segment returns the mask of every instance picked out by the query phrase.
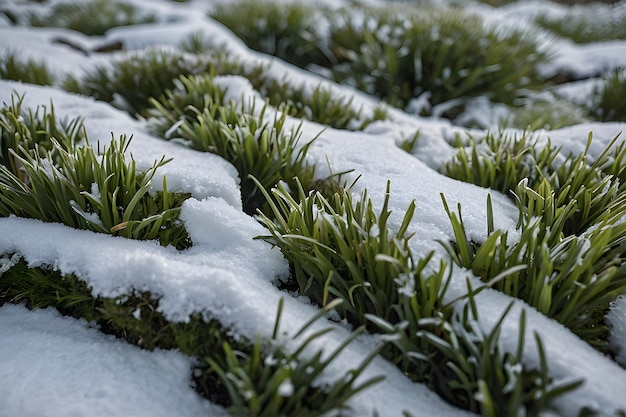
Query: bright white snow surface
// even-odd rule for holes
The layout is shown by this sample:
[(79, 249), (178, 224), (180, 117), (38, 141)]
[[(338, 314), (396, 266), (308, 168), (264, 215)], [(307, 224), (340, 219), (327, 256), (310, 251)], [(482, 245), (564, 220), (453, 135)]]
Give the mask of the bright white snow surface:
[[(286, 298), (280, 330), (293, 334), (317, 309), (277, 289), (275, 283), (289, 272), (279, 251), (253, 238), (265, 232), (255, 219), (242, 212), (237, 172), (229, 163), (214, 155), (198, 152), (152, 137), (144, 124), (109, 105), (52, 88), (0, 81), (0, 101), (9, 102), (13, 91), (25, 95), (25, 107), (54, 104), (58, 117), (83, 117), (91, 141), (108, 142), (113, 135), (134, 134), (130, 151), (140, 167), (146, 167), (163, 155), (174, 160), (158, 171), (167, 177), (169, 190), (190, 192), (193, 196), (183, 206), (181, 217), (194, 242), (193, 248), (182, 252), (150, 242), (139, 242), (16, 217), (0, 219), (0, 253), (18, 253), (32, 266), (51, 265), (65, 273), (76, 273), (92, 287), (95, 295), (116, 296), (134, 290), (148, 290), (161, 297), (159, 309), (171, 321), (184, 321), (195, 311), (231, 327), (236, 335), (271, 336), (278, 299)], [(223, 415), (222, 409), (198, 398), (189, 385), (191, 360), (175, 352), (145, 352), (104, 335), (81, 321), (64, 318), (51, 311), (27, 311), (24, 307), (6, 305), (0, 309), (0, 416), (84, 416)], [(361, 176), (353, 191), (358, 194), (365, 187), (376, 205), (381, 206), (387, 181), (391, 180), (391, 228), (398, 227), (408, 205), (415, 199), (417, 208), (410, 230), (416, 233), (411, 245), (417, 257), (436, 249), (439, 258), (446, 254), (434, 240), (449, 240), (453, 235), (439, 196), (443, 193), (451, 207), (461, 202), (465, 224), (472, 238), (480, 241), (486, 235), (486, 195), (493, 196), (496, 227), (515, 233), (516, 209), (507, 198), (491, 191), (446, 178), (434, 170), (453, 155), (446, 141), (461, 129), (441, 119), (421, 119), (390, 108), (392, 120), (373, 124), (363, 133), (326, 128), (309, 153), (321, 176), (352, 169), (351, 177)], [(336, 94), (355, 96), (353, 105), (369, 113), (378, 101), (349, 88), (335, 84), (248, 49), (221, 26), (205, 18), (206, 2), (132, 1), (162, 16), (157, 24), (113, 29), (103, 37), (92, 38), (59, 29), (18, 29), (0, 21), (0, 53), (10, 48), (30, 57), (44, 60), (56, 74), (77, 74), (101, 63), (103, 58), (87, 57), (51, 40), (60, 35), (84, 46), (122, 39), (131, 50), (160, 45), (176, 46), (186, 35), (199, 30), (234, 55), (248, 62), (271, 62), (274, 76), (313, 86), (324, 83)], [(564, 397), (557, 403), (561, 415), (573, 416), (584, 406), (595, 408), (601, 415), (614, 415), (614, 410), (626, 408), (626, 371), (585, 344), (561, 325), (549, 319), (517, 300), (503, 327), (501, 343), (503, 350), (516, 350), (519, 316), (523, 308), (528, 316), (524, 363), (534, 366), (539, 360), (532, 332), (541, 334), (553, 378), (558, 382), (584, 378), (586, 383), (574, 393)], [(350, 400), (354, 415), (400, 416), (405, 409), (415, 416), (461, 416), (469, 414), (448, 405), (422, 385), (412, 383), (394, 367), (378, 357), (368, 368), (363, 378), (385, 375), (386, 381)], [(626, 128), (625, 124), (590, 124), (537, 134), (561, 145), (564, 152), (581, 152), (591, 130), (596, 140), (590, 152), (592, 158), (609, 140)], [(593, 48), (568, 44), (559, 50), (556, 65), (582, 72), (577, 55), (591, 53), (603, 66), (618, 65), (614, 52), (623, 50), (625, 43), (610, 43)], [(323, 377), (333, 380), (344, 375), (370, 353), (374, 340), (363, 336), (348, 347)], [(496, 291), (484, 290), (477, 298), (481, 327), (488, 331), (512, 299)], [(608, 317), (614, 328), (612, 342), (620, 350), (618, 360), (626, 364), (626, 310), (624, 300), (616, 301)], [(236, 99), (258, 96), (244, 79), (224, 76), (219, 80)], [(331, 350), (349, 335), (348, 330), (338, 326), (334, 331), (315, 346)], [(420, 141), (412, 156), (400, 150), (394, 143), (420, 129)], [(468, 272), (455, 269), (449, 299), (464, 293)], [(511, 19), (514, 9), (476, 8), (491, 21)], [(303, 141), (315, 137), (325, 126), (303, 122)], [(310, 331), (333, 324), (322, 319)]]

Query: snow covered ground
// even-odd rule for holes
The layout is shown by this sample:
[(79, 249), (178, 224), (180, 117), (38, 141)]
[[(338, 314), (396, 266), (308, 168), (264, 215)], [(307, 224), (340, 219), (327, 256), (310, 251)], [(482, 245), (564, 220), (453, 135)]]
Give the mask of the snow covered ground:
[[(158, 308), (170, 321), (186, 321), (191, 313), (200, 312), (217, 319), (241, 335), (271, 336), (278, 299), (286, 297), (281, 329), (292, 334), (315, 313), (317, 308), (278, 290), (274, 284), (288, 273), (288, 266), (278, 249), (253, 238), (264, 233), (263, 227), (243, 212), (236, 169), (218, 156), (194, 151), (150, 135), (145, 124), (108, 104), (57, 89), (0, 80), (0, 101), (10, 102), (12, 93), (25, 94), (24, 107), (53, 104), (59, 118), (82, 116), (91, 141), (108, 141), (111, 135), (134, 134), (130, 150), (140, 167), (148, 167), (163, 154), (174, 159), (158, 171), (167, 177), (169, 190), (192, 193), (183, 206), (181, 217), (195, 245), (183, 253), (151, 242), (130, 240), (17, 217), (0, 219), (0, 253), (20, 253), (31, 266), (52, 265), (63, 273), (76, 273), (92, 287), (94, 295), (117, 296), (136, 288), (162, 297)], [(33, 311), (7, 303), (0, 310), (0, 416), (222, 416), (226, 411), (200, 398), (189, 385), (193, 360), (177, 352), (145, 351), (103, 335), (83, 321), (66, 318), (51, 310)], [(438, 257), (447, 255), (435, 241), (454, 238), (439, 196), (442, 191), (451, 206), (461, 203), (468, 234), (479, 241), (486, 233), (485, 207), (488, 193), (494, 200), (495, 226), (514, 234), (518, 211), (508, 198), (493, 191), (447, 178), (434, 170), (454, 153), (446, 140), (461, 129), (442, 119), (424, 119), (390, 108), (391, 120), (375, 123), (364, 132), (350, 132), (303, 121), (303, 140), (312, 138), (324, 130), (309, 152), (321, 178), (329, 172), (353, 171), (347, 178), (361, 177), (353, 189), (357, 194), (364, 188), (380, 208), (388, 179), (391, 183), (391, 228), (398, 228), (409, 202), (416, 200), (417, 210), (410, 228), (416, 235), (410, 242), (417, 257), (436, 249)], [(17, 28), (0, 19), (0, 52), (10, 49), (45, 62), (56, 74), (79, 74), (105, 60), (99, 55), (88, 56), (51, 41), (60, 35), (82, 45), (120, 40), (131, 50), (158, 45), (176, 46), (189, 34), (200, 30), (235, 56), (251, 62), (271, 62), (278, 79), (286, 77), (313, 85), (326, 84), (337, 94), (355, 96), (354, 105), (371, 112), (379, 101), (346, 87), (341, 86), (250, 50), (223, 27), (205, 17), (206, 3), (199, 0), (181, 4), (160, 0), (131, 1), (158, 14), (160, 23), (112, 29), (105, 36), (92, 38), (63, 29)], [(519, 316), (523, 308), (527, 315), (525, 365), (539, 364), (533, 332), (543, 339), (553, 378), (558, 382), (584, 378), (584, 386), (558, 400), (561, 415), (573, 416), (583, 407), (593, 407), (601, 415), (614, 415), (614, 410), (626, 410), (626, 371), (610, 359), (601, 355), (561, 325), (518, 300), (503, 327), (502, 348), (516, 350)], [(386, 375), (386, 382), (351, 399), (353, 415), (399, 416), (407, 409), (415, 416), (462, 416), (470, 413), (451, 407), (424, 386), (413, 383), (382, 358), (375, 359), (363, 377)], [(566, 68), (581, 76), (601, 68), (626, 66), (626, 41), (580, 46), (567, 41), (546, 40), (556, 53), (550, 71)], [(563, 152), (582, 152), (588, 132), (594, 132), (593, 157), (626, 125), (596, 123), (537, 133), (563, 147)], [(516, 25), (549, 7), (543, 2), (522, 2), (506, 8), (475, 7), (486, 19)], [(476, 299), (483, 329), (491, 328), (512, 299), (494, 290), (484, 290)], [(328, 378), (346, 373), (370, 353), (372, 338), (362, 337), (348, 347), (328, 371)], [(613, 342), (621, 348), (618, 359), (626, 367), (626, 300), (617, 300), (608, 317), (613, 326)], [(235, 99), (257, 96), (247, 81), (238, 77), (221, 77), (220, 81)], [(412, 156), (394, 145), (399, 137), (420, 130), (420, 140)], [(350, 332), (339, 326), (331, 335), (316, 343), (320, 348), (337, 346)], [(448, 297), (463, 295), (468, 272), (456, 270)], [(334, 324), (320, 321), (311, 331)], [(551, 14), (563, 9), (549, 5)], [(302, 121), (289, 119), (294, 127)]]

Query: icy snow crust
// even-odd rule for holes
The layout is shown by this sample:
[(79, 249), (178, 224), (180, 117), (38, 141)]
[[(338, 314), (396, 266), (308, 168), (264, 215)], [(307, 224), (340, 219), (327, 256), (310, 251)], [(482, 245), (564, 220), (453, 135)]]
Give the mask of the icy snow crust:
[[(0, 81), (0, 101), (9, 102), (13, 91), (25, 95), (25, 108), (53, 103), (58, 117), (83, 117), (91, 143), (107, 144), (112, 135), (133, 134), (130, 150), (139, 167), (147, 167), (163, 155), (174, 159), (156, 173), (159, 180), (165, 174), (169, 190), (192, 193), (182, 208), (181, 217), (195, 245), (183, 253), (151, 242), (134, 241), (16, 217), (0, 219), (0, 253), (18, 253), (32, 266), (51, 266), (65, 273), (76, 273), (93, 288), (94, 295), (113, 296), (143, 289), (162, 297), (158, 308), (171, 321), (186, 321), (191, 313), (199, 312), (232, 328), (236, 335), (271, 336), (278, 299), (286, 298), (280, 330), (292, 334), (315, 313), (315, 308), (276, 289), (275, 283), (289, 272), (279, 251), (253, 238), (265, 232), (253, 218), (242, 213), (237, 170), (218, 156), (191, 150), (149, 135), (146, 125), (109, 105), (52, 88)], [(188, 387), (191, 360), (175, 352), (146, 352), (98, 333), (81, 321), (63, 318), (53, 311), (28, 311), (21, 306), (0, 307), (0, 358), (10, 358), (0, 370), (0, 416), (93, 415), (179, 416), (224, 415), (221, 409), (200, 398)], [(443, 120), (421, 119), (390, 108), (392, 120), (373, 124), (366, 132), (347, 132), (304, 121), (303, 142), (322, 132), (309, 153), (317, 167), (319, 176), (353, 169), (352, 178), (361, 177), (353, 189), (356, 194), (366, 187), (376, 206), (381, 207), (387, 180), (391, 181), (391, 228), (398, 227), (408, 205), (415, 199), (417, 208), (410, 230), (416, 234), (410, 243), (417, 257), (436, 249), (438, 258), (446, 254), (434, 240), (449, 240), (453, 235), (439, 196), (443, 193), (451, 207), (462, 204), (464, 222), (472, 239), (480, 241), (486, 235), (486, 195), (493, 197), (496, 227), (506, 230), (515, 238), (516, 209), (509, 199), (495, 192), (446, 178), (434, 170), (454, 154), (447, 142), (455, 133), (485, 135), (479, 131), (467, 132)], [(86, 56), (50, 40), (61, 35), (85, 46), (122, 39), (129, 50), (162, 45), (175, 46), (190, 33), (198, 31), (246, 62), (271, 62), (276, 79), (289, 78), (297, 84), (326, 85), (337, 95), (354, 96), (353, 105), (369, 113), (378, 101), (350, 88), (335, 84), (248, 49), (220, 25), (205, 18), (206, 4), (192, 1), (181, 6), (170, 1), (132, 1), (158, 14), (160, 24), (111, 29), (104, 37), (90, 37), (59, 29), (18, 29), (0, 21), (0, 48), (17, 50), (24, 56), (44, 60), (56, 74), (79, 74), (103, 61), (95, 55)], [(613, 415), (615, 409), (626, 409), (626, 371), (585, 344), (564, 327), (517, 300), (502, 329), (502, 349), (516, 350), (519, 316), (523, 308), (527, 315), (525, 363), (532, 366), (539, 362), (532, 332), (539, 333), (544, 343), (552, 375), (558, 383), (584, 377), (585, 385), (558, 402), (561, 415), (576, 415), (583, 406), (594, 407), (602, 415)], [(405, 409), (415, 416), (463, 416), (469, 413), (451, 407), (421, 384), (414, 384), (389, 363), (377, 357), (362, 378), (385, 374), (387, 381), (350, 400), (354, 415), (400, 416)], [(626, 128), (626, 124), (590, 124), (537, 134), (540, 141), (548, 138), (563, 147), (563, 153), (583, 151), (588, 133), (593, 130), (595, 141), (589, 156), (594, 157), (607, 142)], [(576, 67), (576, 54), (593, 54), (596, 58), (583, 61), (618, 66), (626, 43), (608, 43), (591, 48), (554, 41), (559, 52), (558, 64), (582, 72), (593, 69)], [(358, 365), (376, 342), (370, 337), (362, 337), (349, 346), (324, 377), (332, 380)], [(489, 330), (512, 299), (498, 292), (486, 289), (476, 297), (482, 329)], [(626, 364), (626, 305), (623, 300), (616, 301), (608, 317), (615, 328), (611, 340), (620, 349), (618, 360)], [(514, 9), (475, 8), (486, 18), (506, 24), (523, 24), (524, 9), (520, 4), (517, 16)], [(232, 99), (259, 97), (243, 78), (222, 76), (219, 82), (228, 87)], [(466, 277), (476, 281), (467, 271), (455, 270), (448, 298), (464, 294)], [(400, 150), (394, 143), (420, 129), (420, 141), (412, 156)], [(332, 351), (350, 332), (339, 326), (327, 337), (316, 344)], [(312, 327), (311, 332), (333, 324), (323, 320)], [(526, 16), (542, 3), (527, 3)], [(157, 191), (162, 184), (158, 179), (152, 184)], [(35, 391), (39, 400), (30, 401)], [(302, 121), (289, 119), (294, 126)]]

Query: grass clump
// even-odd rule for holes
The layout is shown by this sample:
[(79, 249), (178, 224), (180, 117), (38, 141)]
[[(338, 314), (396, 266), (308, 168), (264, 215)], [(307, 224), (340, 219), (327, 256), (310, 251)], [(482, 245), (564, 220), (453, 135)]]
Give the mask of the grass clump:
[(426, 383), (445, 399), (456, 405), (486, 415), (520, 414), (537, 415), (550, 408), (552, 399), (577, 387), (579, 382), (559, 387), (552, 385), (545, 360), (539, 369), (526, 369), (521, 361), (524, 342), (522, 318), (519, 340), (520, 347), (515, 354), (498, 350), (500, 327), (507, 314), (505, 310), (499, 322), (490, 333), (484, 334), (477, 326), (478, 314), (472, 297), (477, 291), (470, 289), (468, 299), (460, 299), (447, 304), (443, 301), (449, 281), (448, 269), (443, 262), (437, 267), (430, 266), (432, 254), (423, 259), (414, 260), (408, 245), (411, 236), (407, 231), (414, 209), (413, 203), (408, 209), (398, 231), (391, 232), (386, 224), (391, 213), (388, 208), (389, 187), (381, 211), (376, 213), (365, 191), (356, 202), (350, 192), (342, 189), (327, 198), (318, 192), (307, 195), (300, 187), (298, 201), (282, 186), (272, 190), (273, 198), (268, 197), (274, 219), (260, 213), (260, 220), (271, 233), (261, 238), (279, 247), (290, 263), (299, 292), (322, 306), (341, 299), (340, 317), (357, 326), (366, 325), (372, 332), (381, 332), (388, 343), (381, 352), (413, 380)]
[(523, 106), (513, 110), (513, 114), (508, 120), (503, 121), (506, 127), (521, 129), (532, 131), (543, 129), (552, 130), (583, 123), (589, 120), (587, 112), (580, 107), (565, 100), (534, 100)]
[(301, 4), (282, 4), (271, 1), (249, 1), (219, 5), (211, 12), (211, 17), (226, 26), (245, 42), (251, 48), (283, 59), (302, 68), (313, 64), (328, 66), (332, 59), (320, 38), (317, 28), (322, 17), (318, 8)]
[(535, 341), (539, 352), (540, 362), (538, 369), (529, 368), (522, 363), (525, 341), (525, 312), (520, 317), (517, 349), (513, 352), (502, 351), (499, 340), (503, 323), (510, 310), (512, 304), (504, 311), (492, 329), (486, 333), (480, 328), (476, 306), (471, 288), (469, 299), (459, 304), (445, 315), (441, 314), (434, 317), (416, 318), (393, 325), (378, 318), (369, 316), (385, 334), (384, 338), (390, 341), (401, 354), (401, 368), (411, 378), (425, 382), (447, 401), (459, 407), (479, 413), (483, 416), (516, 415), (539, 416), (555, 411), (552, 401), (562, 395), (573, 391), (584, 383), (580, 380), (557, 384), (549, 374), (548, 363), (540, 337), (535, 333)]
[(594, 91), (594, 96), (592, 100), (592, 107), (589, 111), (603, 122), (612, 121), (626, 121), (626, 103), (624, 99), (626, 92), (626, 69), (617, 69), (612, 74), (604, 77), (602, 85)]
[(587, 43), (626, 39), (626, 30), (623, 25), (624, 13), (615, 7), (601, 7), (591, 6), (573, 8), (561, 16), (556, 17), (547, 15), (541, 15), (537, 17), (536, 22), (539, 26), (559, 36), (570, 39), (577, 43)]
[(270, 199), (274, 220), (264, 214), (260, 214), (260, 220), (271, 234), (262, 238), (272, 244), (278, 246), (292, 264), (293, 272), (299, 291), (321, 305), (324, 305), (334, 298), (343, 299), (342, 312), (352, 323), (366, 322), (364, 315), (370, 313), (389, 320), (395, 316), (393, 306), (398, 300), (397, 284), (394, 280), (403, 271), (401, 266), (411, 263), (408, 245), (409, 235), (406, 230), (416, 206), (411, 206), (407, 212), (401, 229), (392, 235), (388, 230), (387, 221), (391, 213), (388, 209), (389, 189), (380, 215), (376, 214), (365, 190), (359, 200), (354, 202), (350, 192), (343, 190), (326, 199), (319, 191), (308, 195), (302, 187), (298, 188), (297, 200), (281, 185), (272, 191), (274, 199)]
[(3, 53), (0, 57), (0, 79), (12, 80), (41, 85), (51, 85), (55, 83), (55, 78), (45, 64), (36, 61), (31, 59), (26, 60), (20, 59), (18, 53), (8, 50)]
[(182, 75), (227, 73), (238, 65), (220, 54), (210, 58), (201, 58), (177, 52), (158, 49), (150, 49), (139, 53), (131, 54), (111, 64), (98, 67), (79, 79), (69, 78), (65, 81), (64, 86), (68, 91), (75, 92), (109, 102), (135, 116), (144, 112), (149, 106), (149, 99), (164, 95), (165, 91), (174, 87), (174, 80)]
[(54, 6), (48, 15), (43, 16), (35, 15), (30, 15), (30, 22), (31, 26), (62, 27), (78, 31), (88, 35), (104, 35), (107, 30), (114, 27), (156, 22), (156, 16), (142, 12), (130, 4), (114, 0), (94, 0), (87, 2), (71, 2), (59, 3)]
[(513, 190), (523, 178), (529, 178), (532, 184), (538, 182), (542, 174), (546, 174), (555, 162), (559, 150), (550, 144), (541, 146), (531, 139), (529, 133), (519, 136), (503, 134), (497, 135), (489, 133), (479, 141), (471, 137), (468, 147), (461, 147), (452, 161), (446, 164), (445, 172), (447, 176), (484, 187), (500, 191), (506, 194)]
[(309, 92), (305, 85), (297, 87), (288, 82), (272, 80), (263, 84), (259, 89), (268, 99), (270, 104), (283, 111), (287, 111), (290, 116), (306, 119), (338, 129), (363, 130), (374, 121), (387, 119), (388, 115), (382, 107), (377, 109), (369, 118), (362, 118), (362, 109), (356, 109), (353, 105), (353, 98), (335, 97), (330, 89), (319, 85)]
[[(536, 66), (546, 61), (547, 54), (540, 50), (532, 36), (519, 32), (505, 32), (486, 27), (478, 17), (453, 9), (440, 10), (421, 7), (388, 7), (381, 9), (364, 7), (331, 11), (323, 10), (307, 15), (306, 6), (263, 2), (244, 2), (218, 8), (213, 16), (239, 35), (251, 48), (275, 55), (291, 63), (324, 73), (336, 81), (349, 84), (400, 107), (407, 107), (412, 100), (425, 93), (433, 105), (468, 96), (486, 96), (495, 101), (508, 103), (541, 82)], [(308, 22), (316, 15), (318, 30)], [(276, 19), (284, 14), (291, 18)]]
[(53, 103), (49, 108), (43, 106), (27, 112), (22, 110), (24, 97), (13, 94), (10, 104), (4, 103), (0, 110), (0, 164), (5, 166), (13, 173), (19, 172), (21, 167), (15, 158), (10, 155), (10, 150), (24, 149), (23, 151), (34, 155), (34, 151), (53, 160), (57, 158), (53, 151), (53, 145), (49, 138), (53, 137), (65, 149), (69, 149), (86, 141), (87, 137), (81, 119), (65, 120), (58, 120), (55, 115)]
[(407, 106), (412, 99), (424, 94), (428, 95), (430, 103), (434, 105), (467, 96), (484, 96), (494, 101), (507, 103), (539, 83), (537, 66), (546, 60), (546, 54), (541, 52), (531, 36), (520, 32), (504, 32), (486, 27), (479, 18), (457, 10), (440, 11), (435, 9), (414, 10), (407, 15), (404, 10), (391, 10), (364, 9), (362, 15), (346, 12), (335, 18), (331, 32), (331, 48), (339, 63), (332, 68), (334, 80), (352, 84), (369, 93), (385, 99), (401, 107)]
[(282, 298), (279, 304), (273, 336), (269, 341), (263, 344), (258, 340), (252, 347), (251, 352), (241, 359), (227, 343), (223, 347), (225, 364), (221, 365), (210, 358), (206, 359), (225, 384), (233, 403), (229, 410), (233, 416), (274, 416), (279, 415), (302, 416), (318, 416), (340, 412), (348, 408), (344, 403), (351, 397), (383, 380), (384, 376), (375, 377), (358, 383), (356, 381), (370, 362), (374, 359), (378, 352), (374, 351), (364, 359), (357, 369), (351, 370), (342, 380), (322, 382), (318, 381), (324, 370), (364, 329), (359, 328), (333, 351), (324, 355), (321, 350), (309, 357), (304, 353), (307, 348), (323, 336), (334, 330), (329, 327), (305, 337), (304, 333), (314, 322), (339, 303), (330, 304), (306, 323), (292, 336), (292, 340), (303, 338), (293, 352), (286, 351), (280, 341), (279, 327), (282, 305)]
[(202, 314), (196, 313), (185, 322), (169, 322), (159, 310), (159, 297), (146, 292), (134, 292), (114, 298), (94, 297), (85, 282), (75, 275), (67, 275), (45, 268), (29, 268), (25, 262), (16, 255), (4, 254), (11, 267), (0, 274), (0, 300), (25, 303), (30, 308), (54, 307), (63, 314), (97, 323), (102, 331), (116, 336), (145, 349), (173, 349), (198, 358), (194, 386), (203, 396), (228, 408), (233, 415), (244, 416), (304, 415), (317, 416), (327, 412), (339, 412), (348, 408), (346, 402), (353, 396), (379, 382), (382, 377), (355, 382), (378, 352), (372, 352), (357, 368), (348, 372), (351, 377), (320, 384), (318, 380), (324, 371), (357, 336), (361, 330), (356, 331), (327, 356), (320, 351), (310, 353), (313, 343), (333, 330), (329, 328), (304, 336), (309, 327), (333, 307), (322, 310), (301, 328), (293, 337), (293, 347), (288, 349), (278, 332), (282, 306), (282, 299), (279, 305), (274, 334), (268, 341), (257, 337), (256, 343), (246, 339), (238, 340), (216, 320), (207, 321)]
[(196, 31), (191, 33), (180, 42), (179, 46), (182, 51), (192, 54), (203, 54), (218, 51), (222, 49), (217, 45), (201, 31)]
[[(146, 171), (142, 172), (136, 171), (134, 159), (125, 156), (130, 141), (124, 136), (114, 141), (100, 153), (88, 144), (78, 145), (74, 142), (77, 137), (85, 134), (82, 125), (77, 120), (64, 124), (70, 129), (54, 127), (51, 131), (38, 130), (33, 136), (33, 127), (46, 127), (55, 121), (54, 113), (44, 111), (41, 119), (37, 120), (38, 110), (29, 113), (28, 123), (21, 122), (21, 99), (9, 107), (2, 108), (0, 123), (2, 130), (2, 164), (0, 168), (0, 216), (14, 215), (46, 221), (63, 223), (72, 227), (113, 234), (136, 239), (158, 239), (164, 246), (172, 245), (181, 249), (191, 245), (186, 231), (178, 218), (181, 204), (189, 195), (169, 193), (163, 176), (163, 191), (156, 194), (151, 193), (152, 182), (158, 168), (169, 162), (163, 158)], [(62, 131), (58, 140), (51, 135), (55, 132)]]
[[(306, 84), (296, 85), (291, 80), (278, 79), (268, 70), (268, 66), (263, 64), (257, 65), (251, 68), (241, 65), (232, 64), (229, 72), (235, 75), (240, 75), (248, 79), (254, 88), (264, 96), (272, 106), (286, 112), (293, 117), (303, 118), (340, 129), (362, 130), (375, 121), (388, 119), (388, 114), (382, 106), (377, 107), (370, 117), (362, 117), (362, 109), (357, 109), (353, 104), (353, 98), (335, 96), (330, 88), (319, 85), (314, 88), (308, 88)], [(199, 55), (214, 51), (220, 52), (221, 48), (216, 46), (200, 32), (194, 32), (182, 41), (181, 47), (184, 51)]]
[[(483, 153), (480, 157), (475, 146), (470, 161), (461, 150), (459, 160), (463, 166), (457, 173), (465, 172), (465, 179), (506, 192), (512, 192), (511, 185), (518, 180), (513, 193), (520, 212), (518, 225), (521, 235), (519, 241), (509, 241), (507, 232), (494, 230), (490, 202), (488, 202), (488, 238), (483, 242), (472, 242), (466, 235), (459, 206), (457, 215), (444, 204), (455, 232), (455, 242), (443, 242), (454, 262), (473, 271), (479, 277), (509, 295), (523, 299), (548, 316), (555, 318), (596, 348), (606, 349), (607, 328), (603, 320), (604, 313), (615, 298), (626, 290), (626, 277), (622, 265), (626, 229), (620, 219), (625, 214), (624, 161), (626, 154), (623, 144), (615, 147), (616, 137), (593, 162), (589, 162), (587, 152), (591, 143), (591, 135), (588, 140), (587, 150), (577, 157), (571, 155), (555, 164), (558, 150), (548, 145), (538, 154), (524, 145), (524, 138), (513, 142), (504, 139), (499, 145), (522, 145), (519, 150), (497, 160), (501, 153)], [(496, 281), (503, 271), (520, 264), (524, 268)], [(525, 158), (525, 164), (517, 158)]]
[[(150, 117), (156, 118), (156, 129), (161, 132), (165, 130), (165, 139), (176, 138), (186, 141), (192, 148), (217, 154), (229, 161), (237, 168), (241, 181), (242, 198), (245, 212), (252, 214), (265, 203), (261, 189), (269, 189), (281, 181), (295, 188), (295, 177), (308, 186), (314, 181), (314, 167), (307, 162), (306, 154), (313, 141), (300, 145), (301, 132), (299, 127), (288, 131), (285, 125), (287, 113), (277, 113), (273, 116), (266, 117), (267, 106), (265, 104), (257, 115), (253, 105), (250, 109), (244, 104), (239, 105), (233, 102), (223, 103), (224, 92), (214, 84), (209, 76), (182, 78), (174, 90), (168, 92), (159, 100), (152, 100), (154, 109), (150, 111)], [(249, 177), (257, 178), (257, 184)]]

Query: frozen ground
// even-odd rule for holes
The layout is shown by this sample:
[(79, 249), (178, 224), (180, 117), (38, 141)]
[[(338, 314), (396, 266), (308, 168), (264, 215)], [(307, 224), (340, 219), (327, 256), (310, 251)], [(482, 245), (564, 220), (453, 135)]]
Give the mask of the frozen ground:
[[(133, 241), (32, 220), (13, 218), (0, 218), (0, 253), (20, 253), (31, 266), (53, 265), (64, 273), (75, 273), (84, 278), (96, 295), (113, 296), (126, 293), (131, 289), (147, 290), (162, 297), (160, 311), (171, 321), (185, 321), (193, 311), (215, 317), (241, 335), (271, 336), (279, 297), (286, 297), (281, 329), (293, 333), (315, 312), (315, 308), (278, 290), (273, 284), (289, 271), (279, 251), (253, 238), (263, 233), (263, 228), (251, 217), (242, 212), (236, 169), (217, 156), (196, 152), (151, 136), (145, 125), (109, 105), (52, 88), (0, 81), (0, 101), (9, 102), (14, 91), (25, 95), (25, 106), (47, 105), (53, 100), (58, 117), (83, 117), (91, 140), (108, 141), (111, 135), (134, 134), (131, 151), (140, 166), (148, 166), (163, 154), (174, 160), (160, 170), (172, 191), (190, 192), (193, 196), (184, 204), (181, 216), (194, 242), (194, 248), (181, 252), (150, 242)], [(6, 305), (0, 308), (0, 416), (191, 416), (224, 415), (224, 410), (199, 398), (189, 385), (192, 360), (176, 352), (147, 352), (101, 334), (86, 323), (60, 316), (52, 311), (29, 311), (20, 306)], [(322, 178), (329, 165), (334, 173), (353, 169), (352, 177), (360, 176), (354, 192), (366, 188), (376, 204), (381, 205), (387, 180), (391, 180), (392, 228), (399, 226), (404, 211), (415, 198), (418, 208), (410, 229), (416, 234), (411, 243), (417, 257), (436, 249), (438, 257), (446, 254), (435, 241), (454, 237), (438, 195), (443, 192), (451, 206), (460, 201), (469, 235), (478, 240), (486, 233), (485, 205), (489, 192), (494, 200), (496, 227), (514, 232), (517, 210), (502, 194), (446, 178), (433, 169), (453, 153), (446, 140), (461, 129), (439, 119), (423, 119), (390, 109), (392, 121), (380, 122), (359, 133), (326, 128), (310, 152)], [(61, 35), (83, 45), (122, 39), (131, 50), (157, 45), (176, 45), (189, 33), (200, 30), (233, 54), (251, 62), (268, 60), (263, 55), (250, 51), (221, 26), (204, 17), (205, 3), (200, 1), (181, 4), (163, 1), (132, 1), (140, 6), (151, 8), (163, 23), (110, 30), (103, 38), (93, 38), (60, 29), (18, 29), (0, 20), (0, 51), (14, 49), (26, 56), (44, 60), (57, 74), (78, 73), (102, 62), (50, 41)], [(563, 397), (558, 404), (561, 414), (573, 417), (584, 405), (596, 408), (601, 415), (613, 415), (614, 409), (626, 410), (626, 371), (585, 344), (560, 324), (542, 315), (518, 300), (503, 327), (502, 347), (516, 349), (519, 314), (525, 308), (528, 322), (524, 363), (531, 365), (539, 363), (532, 333), (540, 333), (545, 346), (552, 374), (557, 382), (583, 377), (586, 383), (574, 393)], [(376, 410), (383, 416), (399, 416), (407, 409), (415, 416), (460, 416), (468, 414), (445, 403), (425, 387), (411, 382), (394, 367), (379, 357), (363, 376), (386, 375), (386, 382), (350, 400), (355, 416), (371, 415)], [(564, 41), (551, 41), (557, 56), (553, 64), (579, 74), (611, 66), (626, 66), (626, 41), (580, 46)], [(537, 134), (562, 146), (564, 152), (581, 152), (589, 131), (595, 132), (592, 156), (626, 127), (626, 123), (581, 125)], [(288, 77), (314, 86), (323, 82), (338, 94), (355, 95), (354, 105), (370, 112), (378, 101), (345, 87), (336, 85), (273, 59), (272, 69), (278, 78)], [(484, 6), (475, 9), (489, 19), (515, 25), (548, 7), (542, 2), (527, 2), (497, 11)], [(496, 291), (485, 290), (477, 298), (482, 328), (489, 329), (512, 299)], [(350, 346), (324, 376), (342, 375), (368, 355), (373, 342), (365, 336)], [(613, 343), (622, 347), (618, 359), (626, 366), (626, 303), (617, 300), (608, 318), (614, 326)], [(228, 86), (233, 98), (255, 96), (251, 86), (239, 77), (225, 77), (219, 81)], [(397, 139), (420, 128), (420, 141), (412, 156), (395, 146)], [(339, 327), (328, 338), (318, 341), (319, 348), (336, 346), (350, 333)], [(449, 297), (464, 293), (467, 273), (456, 270)], [(315, 137), (325, 126), (304, 121), (304, 139)], [(331, 324), (319, 322), (311, 331)], [(550, 7), (550, 13), (559, 13), (560, 8)]]

